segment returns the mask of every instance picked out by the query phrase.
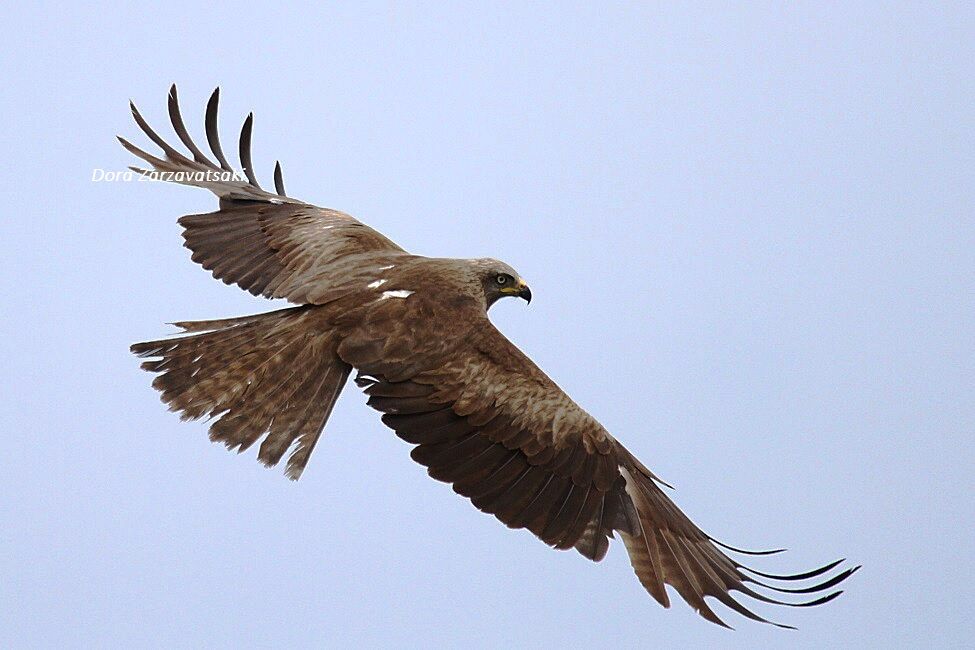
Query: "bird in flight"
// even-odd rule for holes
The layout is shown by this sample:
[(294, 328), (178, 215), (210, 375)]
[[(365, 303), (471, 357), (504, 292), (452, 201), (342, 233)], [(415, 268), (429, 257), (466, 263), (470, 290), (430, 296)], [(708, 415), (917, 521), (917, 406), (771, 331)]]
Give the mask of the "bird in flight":
[(771, 623), (731, 596), (733, 591), (759, 602), (805, 608), (826, 603), (843, 592), (833, 589), (860, 567), (843, 568), (842, 559), (800, 574), (780, 575), (754, 570), (734, 559), (735, 555), (766, 555), (782, 551), (745, 551), (721, 543), (698, 528), (663, 491), (662, 482), (499, 331), (488, 318), (489, 307), (504, 297), (532, 300), (529, 286), (511, 266), (497, 260), (432, 258), (412, 254), (352, 216), (291, 198), (285, 192), (280, 163), (274, 167), (274, 191), (261, 188), (251, 164), (252, 113), (244, 122), (238, 143), (242, 174), (231, 166), (222, 150), (217, 127), (219, 88), (210, 96), (205, 115), (206, 137), (215, 162), (198, 147), (185, 128), (174, 84), (168, 95), (168, 114), (185, 154), (158, 136), (131, 103), (134, 121), (163, 152), (159, 158), (120, 138), (121, 144), (153, 169), (130, 168), (138, 173), (208, 189), (220, 199), (218, 211), (179, 218), (193, 260), (224, 282), (268, 298), (283, 298), (296, 306), (251, 316), (175, 323), (184, 332), (174, 337), (132, 345), (144, 369), (158, 374), (152, 382), (166, 404), (184, 419), (210, 418), (209, 438), (240, 452), (259, 442), (258, 460), (274, 467), (289, 451), (285, 474), (298, 480), (351, 373), (386, 426), (412, 446), (411, 457), (477, 507), (512, 528), (525, 528), (554, 549), (575, 549), (591, 561), (600, 561), (618, 533), (642, 586), (665, 608), (671, 603), (666, 584), (708, 621), (727, 627), (705, 600), (708, 596), (749, 619)]

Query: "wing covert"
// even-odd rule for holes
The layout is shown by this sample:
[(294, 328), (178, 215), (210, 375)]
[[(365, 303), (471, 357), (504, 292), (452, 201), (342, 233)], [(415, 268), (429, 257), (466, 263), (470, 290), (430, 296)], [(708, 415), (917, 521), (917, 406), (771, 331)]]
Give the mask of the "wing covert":
[(423, 369), (404, 381), (389, 381), (375, 363), (369, 363), (369, 373), (356, 379), (370, 397), (369, 405), (384, 413), (382, 420), (407, 442), (416, 445), (411, 454), (435, 479), (451, 483), (456, 492), (469, 498), (478, 509), (494, 515), (511, 528), (526, 528), (548, 544), (561, 549), (575, 548), (591, 559), (600, 560), (608, 548), (608, 539), (614, 529), (631, 530), (636, 521), (619, 468), (613, 439), (595, 420), (581, 409), (485, 318), (482, 326), (456, 339), (463, 342), (448, 353), (448, 359), (435, 367)]

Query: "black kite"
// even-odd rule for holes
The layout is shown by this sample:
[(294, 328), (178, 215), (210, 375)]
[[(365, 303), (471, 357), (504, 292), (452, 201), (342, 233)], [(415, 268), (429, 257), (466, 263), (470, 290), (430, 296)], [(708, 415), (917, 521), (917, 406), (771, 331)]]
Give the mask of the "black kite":
[[(662, 606), (669, 606), (667, 584), (707, 620), (725, 626), (704, 600), (708, 595), (748, 618), (766, 622), (730, 596), (733, 590), (762, 602), (804, 607), (828, 602), (842, 592), (830, 590), (859, 567), (847, 568), (828, 575), (841, 561), (795, 575), (774, 575), (750, 569), (722, 551), (760, 555), (778, 551), (748, 552), (726, 546), (700, 530), (665, 494), (655, 476), (491, 324), (486, 312), (495, 301), (509, 295), (531, 300), (528, 286), (510, 266), (492, 259), (439, 259), (413, 255), (347, 214), (311, 205), (286, 196), (279, 163), (274, 170), (275, 192), (262, 189), (253, 172), (250, 155), (252, 115), (245, 121), (238, 145), (244, 176), (235, 177), (221, 147), (217, 131), (218, 90), (213, 93), (206, 110), (206, 136), (216, 164), (196, 146), (182, 123), (175, 85), (169, 93), (169, 114), (177, 136), (190, 153), (181, 153), (156, 134), (132, 105), (133, 118), (166, 157), (153, 156), (120, 138), (123, 146), (170, 180), (206, 188), (219, 197), (219, 211), (180, 218), (192, 259), (226, 283), (269, 298), (283, 298), (299, 306), (242, 318), (177, 323), (187, 335), (131, 346), (138, 355), (151, 358), (142, 367), (158, 374), (153, 383), (169, 406), (185, 419), (212, 418), (209, 437), (241, 452), (262, 439), (257, 457), (268, 466), (276, 465), (290, 448), (285, 474), (293, 480), (300, 476), (351, 371), (386, 425), (414, 447), (411, 454), (437, 480), (451, 483), (455, 491), (511, 528), (526, 528), (555, 549), (575, 549), (594, 562), (603, 558), (615, 533), (619, 532), (641, 584)], [(814, 594), (813, 600), (788, 602), (754, 591), (752, 585), (788, 595)], [(761, 579), (776, 581), (818, 580), (810, 586), (771, 585)]]

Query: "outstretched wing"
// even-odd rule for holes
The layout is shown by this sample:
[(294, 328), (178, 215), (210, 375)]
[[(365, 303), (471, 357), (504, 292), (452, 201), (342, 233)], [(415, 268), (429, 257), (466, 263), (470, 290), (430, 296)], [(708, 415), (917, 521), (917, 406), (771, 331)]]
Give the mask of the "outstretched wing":
[[(580, 408), (483, 317), (483, 326), (464, 332), (450, 332), (443, 338), (454, 343), (434, 369), (428, 366), (404, 380), (394, 335), (379, 345), (370, 345), (365, 327), (349, 335), (338, 351), (345, 361), (365, 372), (356, 379), (370, 397), (368, 404), (383, 413), (383, 422), (414, 446), (411, 457), (428, 468), (431, 477), (454, 484), (453, 489), (512, 528), (527, 528), (548, 544), (560, 549), (575, 548), (594, 561), (603, 558), (614, 528), (636, 532), (638, 523), (621, 474), (615, 440), (590, 416)], [(391, 318), (390, 328), (411, 320), (409, 312)]]
[(286, 299), (294, 303), (323, 304), (342, 294), (343, 283), (355, 283), (375, 275), (378, 268), (407, 253), (383, 235), (348, 215), (335, 210), (320, 208), (286, 196), (280, 163), (276, 164), (274, 174), (275, 192), (266, 191), (259, 185), (251, 163), (250, 149), (253, 115), (247, 116), (240, 135), (239, 152), (243, 172), (234, 170), (224, 156), (217, 129), (219, 89), (215, 90), (208, 103), (205, 117), (207, 140), (217, 163), (206, 156), (188, 134), (179, 109), (176, 87), (172, 85), (168, 100), (169, 115), (176, 134), (189, 151), (187, 156), (169, 144), (150, 127), (132, 103), (131, 108), (135, 121), (151, 140), (163, 150), (164, 158), (153, 156), (120, 137), (120, 141), (126, 149), (152, 166), (152, 172), (133, 167), (135, 171), (168, 181), (206, 188), (220, 198), (220, 210), (212, 213), (184, 216), (179, 221), (184, 228), (185, 245), (193, 252), (192, 258), (227, 284), (235, 284), (255, 295)]
[[(768, 597), (750, 588), (752, 584), (791, 594), (812, 594), (830, 589), (857, 569), (846, 569), (819, 583), (792, 589), (762, 584), (686, 517), (659, 487), (657, 478), (570, 398), (485, 318), (452, 348), (438, 367), (420, 372), (406, 380), (390, 381), (383, 376), (382, 360), (374, 354), (344, 360), (369, 372), (356, 378), (369, 396), (369, 405), (384, 413), (382, 420), (415, 447), (410, 455), (435, 479), (451, 483), (455, 491), (512, 528), (526, 528), (548, 544), (560, 549), (575, 548), (594, 562), (604, 557), (615, 531), (620, 532), (641, 583), (661, 605), (669, 606), (666, 583), (707, 620), (725, 626), (704, 600), (709, 595), (750, 619), (767, 622), (731, 597), (734, 590), (763, 602), (797, 606), (817, 605), (837, 597), (839, 590), (808, 602), (791, 603)], [(837, 561), (819, 569), (794, 576), (755, 575), (787, 581), (819, 577), (839, 565)], [(355, 350), (390, 349), (393, 343), (371, 347), (361, 339)], [(369, 338), (360, 332), (351, 338)]]

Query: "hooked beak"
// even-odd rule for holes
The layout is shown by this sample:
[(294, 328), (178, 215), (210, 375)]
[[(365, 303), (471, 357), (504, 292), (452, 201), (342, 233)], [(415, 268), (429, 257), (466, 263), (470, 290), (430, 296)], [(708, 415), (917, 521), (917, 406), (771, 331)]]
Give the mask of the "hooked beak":
[(516, 283), (504, 287), (500, 289), (500, 293), (509, 296), (516, 296), (524, 299), (526, 303), (530, 303), (532, 296), (531, 290), (523, 279), (519, 278)]

